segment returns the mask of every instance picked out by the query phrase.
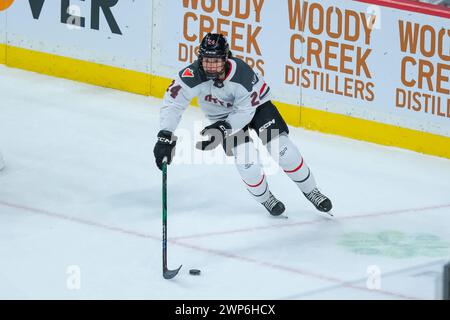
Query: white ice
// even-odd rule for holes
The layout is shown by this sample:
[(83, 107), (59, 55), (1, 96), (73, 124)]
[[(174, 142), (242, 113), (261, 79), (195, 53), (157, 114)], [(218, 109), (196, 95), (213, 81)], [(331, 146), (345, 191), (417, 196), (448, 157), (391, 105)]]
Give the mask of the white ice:
[[(312, 169), (322, 191), (333, 200), (335, 219), (321, 217), (292, 182), (280, 171), (268, 176), (272, 192), (285, 203), (287, 219), (271, 217), (262, 206), (250, 198), (233, 164), (200, 164), (178, 163), (169, 166), (168, 249), (169, 269), (183, 265), (178, 276), (171, 280), (162, 279), (161, 236), (161, 173), (155, 166), (152, 152), (158, 128), (161, 100), (69, 81), (0, 66), (0, 149), (7, 165), (0, 173), (0, 299), (405, 299), (438, 299), (442, 266), (450, 260), (450, 160), (291, 127), (291, 136)], [(188, 108), (179, 127), (194, 131), (193, 123), (204, 117), (197, 108)], [(192, 268), (202, 269), (201, 276), (191, 276), (187, 271)], [(182, 139), (177, 154), (192, 141)], [(211, 154), (202, 153), (206, 162)]]

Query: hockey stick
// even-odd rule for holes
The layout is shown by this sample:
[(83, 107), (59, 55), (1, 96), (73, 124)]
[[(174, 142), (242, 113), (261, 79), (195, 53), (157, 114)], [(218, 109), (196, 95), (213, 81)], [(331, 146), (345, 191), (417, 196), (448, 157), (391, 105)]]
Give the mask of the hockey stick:
[(162, 165), (162, 221), (163, 227), (162, 234), (162, 238), (163, 270), (163, 277), (166, 279), (171, 279), (177, 275), (182, 265), (177, 269), (173, 270), (169, 270), (167, 267), (167, 161), (168, 160), (164, 159)]

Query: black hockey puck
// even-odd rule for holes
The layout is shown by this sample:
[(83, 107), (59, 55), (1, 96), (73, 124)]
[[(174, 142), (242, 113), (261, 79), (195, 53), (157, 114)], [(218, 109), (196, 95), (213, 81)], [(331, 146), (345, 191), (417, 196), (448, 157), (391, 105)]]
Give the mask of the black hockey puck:
[(191, 275), (200, 275), (201, 271), (198, 269), (190, 269), (189, 272)]

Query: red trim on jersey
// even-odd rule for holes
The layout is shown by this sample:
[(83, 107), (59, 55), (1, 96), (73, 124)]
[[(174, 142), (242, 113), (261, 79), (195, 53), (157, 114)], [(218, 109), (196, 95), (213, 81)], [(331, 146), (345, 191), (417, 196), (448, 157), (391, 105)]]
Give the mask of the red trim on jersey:
[(420, 13), (428, 15), (437, 16), (445, 18), (450, 19), (450, 9), (445, 7), (426, 3), (413, 1), (409, 0), (355, 0), (358, 2), (373, 4), (396, 9), (407, 11)]
[(225, 80), (227, 79), (230, 74), (232, 69), (232, 65), (230, 61), (228, 59), (227, 62), (229, 65), (229, 69), (224, 79)]
[(260, 90), (260, 94), (261, 96), (266, 86), (266, 84), (265, 82)]
[(297, 168), (294, 169), (289, 171), (290, 170), (284, 170), (284, 172), (288, 173), (292, 173), (298, 171), (302, 166), (304, 162), (304, 161), (303, 157), (302, 160), (300, 164)]
[(245, 184), (246, 184), (250, 187), (253, 187), (254, 188), (259, 186), (264, 180), (265, 176), (263, 173), (263, 176), (260, 182), (254, 185), (249, 184), (247, 183), (243, 180)]

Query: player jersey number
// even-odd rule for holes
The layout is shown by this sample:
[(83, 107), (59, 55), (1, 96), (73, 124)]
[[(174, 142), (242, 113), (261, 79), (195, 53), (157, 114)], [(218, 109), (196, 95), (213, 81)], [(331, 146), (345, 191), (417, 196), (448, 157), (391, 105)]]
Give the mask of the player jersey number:
[(170, 96), (175, 99), (176, 99), (177, 96), (182, 87), (179, 85), (174, 86), (175, 82), (173, 79), (167, 90), (165, 91), (169, 92), (170, 90)]
[(251, 101), (252, 106), (256, 106), (260, 104), (260, 101), (256, 98), (258, 98), (258, 94), (257, 92), (253, 92), (250, 97), (252, 98)]

